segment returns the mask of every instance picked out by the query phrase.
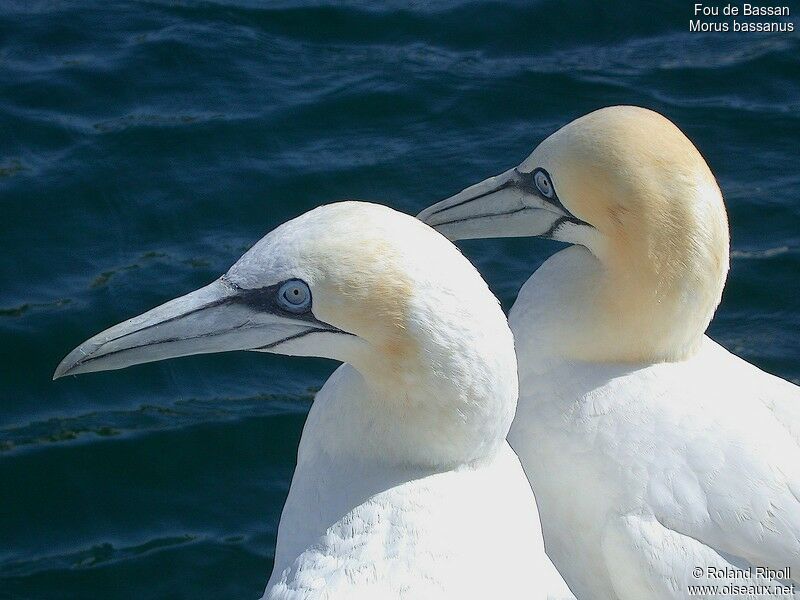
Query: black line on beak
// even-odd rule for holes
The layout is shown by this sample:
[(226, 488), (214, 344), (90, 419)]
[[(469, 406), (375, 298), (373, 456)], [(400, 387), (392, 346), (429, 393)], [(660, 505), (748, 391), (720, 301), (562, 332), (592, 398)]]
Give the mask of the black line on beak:
[(480, 214), (442, 222), (432, 226), (436, 228), (446, 225), (465, 222), (478, 219), (490, 217), (496, 217), (510, 215), (525, 211), (526, 210), (530, 210), (527, 206), (510, 211), (501, 213), (492, 213)]
[(304, 337), (312, 333), (320, 333), (324, 332), (335, 333), (346, 333), (349, 335), (354, 335), (337, 329), (322, 329), (310, 328), (303, 331), (285, 338), (260, 347), (254, 348), (251, 350), (259, 351), (272, 349), (283, 343)]
[(555, 220), (549, 229), (545, 232), (537, 237), (548, 238), (552, 238), (552, 237), (560, 227), (562, 225), (567, 222), (570, 222), (574, 224), (579, 225), (591, 226), (587, 223), (573, 216), (562, 216)]
[(234, 290), (236, 294), (212, 301), (188, 311), (169, 318), (123, 334), (105, 341), (104, 344), (116, 341), (128, 336), (148, 330), (184, 318), (201, 311), (222, 306), (228, 306), (238, 304), (244, 305), (256, 311), (282, 315), (295, 320), (307, 322), (325, 327), (332, 327), (328, 324), (317, 320), (311, 312), (307, 314), (300, 314), (288, 313), (280, 308), (274, 300), (275, 294), (282, 284), (281, 283), (261, 288), (249, 289), (240, 287), (223, 276), (219, 280), (225, 285)]
[(478, 195), (464, 200), (453, 205), (442, 208), (430, 213), (429, 217), (444, 211), (468, 204), (469, 203), (509, 187), (515, 187), (516, 183), (512, 178), (494, 188)]
[(142, 332), (186, 317), (197, 312), (210, 308), (231, 304), (234, 299), (229, 297), (218, 299), (184, 313), (179, 314), (164, 320), (117, 336), (109, 339), (103, 342), (105, 344), (113, 342), (133, 334)]
[[(223, 306), (242, 305), (254, 311), (276, 315), (297, 322), (305, 322), (310, 326), (299, 333), (251, 350), (267, 350), (287, 341), (299, 338), (315, 332), (324, 332), (354, 335), (317, 319), (311, 310), (303, 314), (290, 313), (282, 309), (275, 300), (276, 293), (284, 282), (262, 288), (243, 288), (223, 275), (219, 281), (235, 293), (206, 303), (188, 311), (116, 336), (102, 342), (102, 346), (142, 332), (180, 320), (202, 311)], [(262, 327), (248, 320), (238, 325), (221, 331), (212, 331), (188, 337), (173, 337), (126, 347), (101, 354), (95, 354), (99, 347), (93, 352), (84, 356), (73, 364), (70, 369), (104, 358), (135, 349), (191, 340), (197, 340), (226, 334), (237, 330)]]
[[(563, 216), (556, 220), (547, 233), (537, 237), (551, 237), (562, 223), (567, 222), (593, 227), (590, 224), (578, 218), (568, 210), (560, 200), (554, 188), (552, 197), (546, 197), (537, 189), (534, 178), (538, 170), (545, 173), (552, 182), (552, 179), (547, 171), (542, 168), (537, 168), (530, 172), (522, 172), (515, 168), (508, 180), (492, 189), (452, 205), (441, 208), (431, 213), (427, 218), (440, 213), (469, 203), (507, 188), (515, 188), (525, 193), (536, 196), (559, 211)], [(444, 225), (469, 221), (475, 219), (513, 214), (535, 207), (525, 207), (504, 213), (490, 213), (461, 218), (435, 224), (434, 228)]]
[[(209, 332), (195, 336), (185, 337), (177, 337), (167, 338), (153, 342), (144, 343), (115, 350), (99, 355), (89, 354), (76, 362), (70, 369), (87, 364), (95, 360), (115, 355), (120, 353), (145, 347), (152, 347), (165, 344), (183, 341), (202, 339), (221, 335), (242, 329), (246, 329), (252, 326), (248, 321), (237, 326), (220, 331)], [(130, 334), (125, 334), (107, 342), (118, 340)], [(136, 333), (148, 329), (148, 327), (130, 333)]]

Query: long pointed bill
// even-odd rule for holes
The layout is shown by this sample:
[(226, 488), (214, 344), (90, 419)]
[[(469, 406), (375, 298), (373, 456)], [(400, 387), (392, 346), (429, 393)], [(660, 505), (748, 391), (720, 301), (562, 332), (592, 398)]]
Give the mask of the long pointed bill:
[(470, 187), (455, 195), (431, 206), (419, 213), (417, 218), (434, 228), (450, 240), (501, 237), (525, 237), (529, 236), (550, 237), (566, 221), (581, 222), (559, 206), (541, 196), (534, 186), (531, 175), (515, 168)]
[(124, 368), (131, 365), (196, 354), (236, 350), (257, 350), (268, 351), (284, 342), (298, 338), (315, 331), (336, 331), (332, 327), (318, 321), (275, 314), (265, 309), (260, 298), (270, 297), (270, 290), (243, 290), (221, 279), (198, 290), (168, 302), (141, 315), (114, 326), (91, 338), (76, 348), (65, 357), (54, 372), (54, 379), (67, 375)]

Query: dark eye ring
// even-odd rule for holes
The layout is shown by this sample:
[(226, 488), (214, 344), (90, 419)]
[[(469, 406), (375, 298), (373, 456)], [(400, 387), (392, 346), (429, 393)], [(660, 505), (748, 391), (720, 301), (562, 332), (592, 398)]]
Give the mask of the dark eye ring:
[(309, 287), (304, 281), (297, 279), (293, 279), (287, 281), (280, 286), (277, 293), (277, 301), (281, 308), (289, 312), (298, 314), (307, 312), (311, 306), (311, 292)]
[(548, 199), (552, 199), (555, 195), (554, 189), (549, 177), (544, 171), (540, 170), (534, 174), (534, 183), (541, 194)]

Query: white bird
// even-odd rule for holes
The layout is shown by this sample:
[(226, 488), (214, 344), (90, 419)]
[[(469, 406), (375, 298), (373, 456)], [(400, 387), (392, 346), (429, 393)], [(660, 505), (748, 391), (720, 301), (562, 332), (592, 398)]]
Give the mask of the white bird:
[[(543, 141), (521, 165), (426, 209), (418, 216), (451, 239), (537, 235), (574, 244), (549, 258), (523, 286), (509, 316), (518, 354), (521, 390), (518, 410), (508, 438), (524, 465), (539, 506), (547, 551), (578, 599), (670, 599), (702, 594), (692, 585), (719, 585), (705, 594), (716, 597), (791, 597), (788, 587), (800, 583), (800, 388), (748, 364), (703, 335), (721, 298), (729, 263), (729, 238), (726, 213), (717, 182), (699, 152), (675, 125), (657, 113), (637, 107), (621, 106), (602, 109), (573, 121)], [(764, 588), (722, 588), (725, 584), (773, 586)]]
[(518, 459), (505, 440), (515, 410), (518, 388), (513, 338), (499, 305), (473, 266), (445, 238), (413, 218), (378, 205), (348, 202), (320, 207), (281, 226), (259, 241), (220, 280), (102, 332), (75, 349), (60, 364), (54, 377), (116, 368), (184, 355), (232, 350), (248, 350), (330, 358), (345, 362), (318, 392), (299, 443), (298, 462), (279, 527), (274, 567), (264, 599), (521, 598), (563, 597), (569, 592), (544, 552), (535, 501)]

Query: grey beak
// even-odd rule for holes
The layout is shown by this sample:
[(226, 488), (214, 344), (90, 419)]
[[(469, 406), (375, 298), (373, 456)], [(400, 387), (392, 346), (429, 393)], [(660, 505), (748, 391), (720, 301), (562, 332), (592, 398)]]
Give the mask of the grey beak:
[(227, 282), (223, 278), (186, 295), (170, 301), (141, 315), (114, 326), (89, 339), (69, 353), (57, 367), (53, 379), (73, 374), (125, 368), (131, 365), (196, 354), (238, 350), (268, 350), (284, 341), (297, 338), (309, 332), (335, 329), (315, 320), (304, 320), (262, 310), (253, 299), (258, 291), (242, 290)]
[[(515, 215), (519, 215), (527, 210), (524, 200), (524, 192), (517, 184), (518, 179), (516, 168), (469, 187), (451, 197), (431, 206), (419, 213), (418, 218), (452, 240), (477, 238), (514, 236), (514, 224), (520, 221), (510, 218)], [(497, 233), (487, 236), (489, 230)]]
[(502, 237), (525, 237), (532, 236), (549, 237), (562, 222), (567, 221), (584, 224), (560, 206), (541, 196), (533, 184), (531, 175), (514, 168), (499, 175), (491, 177), (423, 210), (417, 218), (434, 228), (451, 240)]

